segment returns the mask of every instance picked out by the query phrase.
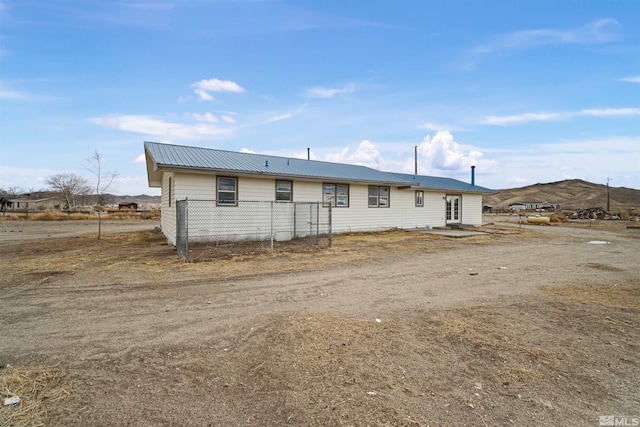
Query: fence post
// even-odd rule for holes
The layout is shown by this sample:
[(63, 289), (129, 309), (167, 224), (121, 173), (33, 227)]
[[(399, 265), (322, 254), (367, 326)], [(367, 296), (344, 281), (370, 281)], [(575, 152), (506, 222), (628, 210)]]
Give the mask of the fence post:
[(330, 204), (328, 212), (328, 247), (331, 248), (332, 246), (332, 208)]
[(272, 200), (270, 203), (270, 228), (271, 244), (271, 248), (272, 252), (274, 248), (274, 234), (273, 225), (274, 207), (274, 203)]
[(319, 238), (320, 218), (319, 214), (320, 212), (320, 203), (318, 202), (316, 206), (317, 206), (317, 215), (316, 220), (317, 218), (316, 227), (316, 246), (319, 246), (320, 244)]
[(189, 205), (188, 201), (188, 197), (186, 198), (185, 199), (185, 210), (184, 208), (185, 216), (185, 235), (186, 233), (185, 240), (185, 258), (186, 262), (189, 262), (190, 258), (189, 257), (189, 222), (188, 217), (189, 219), (189, 213), (188, 209)]
[(309, 219), (308, 221), (309, 225), (309, 234), (308, 238), (309, 246), (313, 246), (313, 203), (308, 203), (309, 209)]
[(297, 204), (295, 201), (293, 204), (293, 239), (297, 238), (296, 237), (296, 232), (297, 218), (296, 216)]

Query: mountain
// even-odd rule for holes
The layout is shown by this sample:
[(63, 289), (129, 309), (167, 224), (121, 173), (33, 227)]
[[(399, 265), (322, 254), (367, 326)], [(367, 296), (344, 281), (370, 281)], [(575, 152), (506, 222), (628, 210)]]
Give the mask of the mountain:
[[(600, 207), (607, 209), (607, 189), (606, 185), (592, 183), (578, 179), (572, 179), (555, 182), (538, 184), (517, 188), (499, 190), (493, 194), (483, 197), (483, 204), (494, 206), (494, 209), (507, 208), (509, 204), (517, 202), (543, 202), (559, 204), (562, 210), (573, 210)], [(610, 211), (615, 211), (619, 209), (625, 209), (640, 208), (640, 190), (623, 187), (609, 187), (609, 203)]]

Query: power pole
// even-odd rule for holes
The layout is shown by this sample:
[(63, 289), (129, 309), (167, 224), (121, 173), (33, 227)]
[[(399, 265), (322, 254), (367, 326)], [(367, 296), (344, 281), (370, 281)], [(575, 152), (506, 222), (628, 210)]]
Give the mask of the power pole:
[(609, 212), (610, 210), (610, 196), (609, 183), (610, 179), (611, 178), (607, 177), (606, 194), (606, 211)]

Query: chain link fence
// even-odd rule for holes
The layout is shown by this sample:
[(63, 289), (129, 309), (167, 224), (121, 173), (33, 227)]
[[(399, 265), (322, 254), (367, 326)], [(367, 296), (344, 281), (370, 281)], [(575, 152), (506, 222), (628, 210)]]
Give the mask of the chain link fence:
[(185, 199), (176, 202), (176, 244), (177, 250), (187, 262), (194, 261), (203, 261), (238, 255), (272, 251), (289, 251), (302, 250), (312, 247), (332, 247), (331, 206), (325, 206), (320, 202), (283, 202), (261, 201), (240, 201), (230, 204), (226, 201)]

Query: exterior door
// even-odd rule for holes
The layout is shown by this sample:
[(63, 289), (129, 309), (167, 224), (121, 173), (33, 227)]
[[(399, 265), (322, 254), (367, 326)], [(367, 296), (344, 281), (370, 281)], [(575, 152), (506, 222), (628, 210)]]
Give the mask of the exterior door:
[(446, 224), (461, 223), (461, 195), (446, 195)]

